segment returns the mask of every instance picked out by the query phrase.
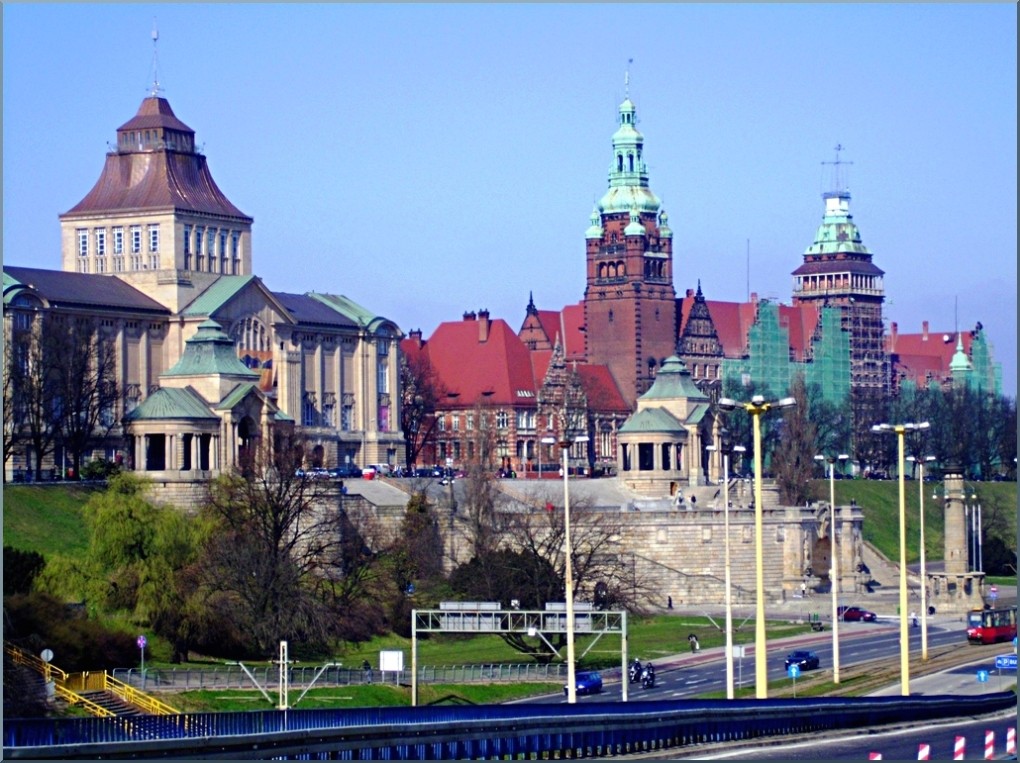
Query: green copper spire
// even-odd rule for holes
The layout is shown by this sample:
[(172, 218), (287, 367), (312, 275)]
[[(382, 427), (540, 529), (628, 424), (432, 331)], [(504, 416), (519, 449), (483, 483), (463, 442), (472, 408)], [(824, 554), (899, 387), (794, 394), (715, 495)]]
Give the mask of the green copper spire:
[(666, 212), (662, 211), (659, 218), (659, 232), (660, 238), (666, 239), (671, 238), (673, 234), (671, 229), (668, 226), (668, 216)]
[(586, 239), (601, 239), (604, 233), (600, 214), (597, 208), (593, 210), (590, 220), (591, 224), (587, 230), (585, 236)]
[(660, 201), (650, 189), (647, 170), (643, 157), (643, 136), (636, 128), (636, 111), (634, 103), (627, 97), (619, 107), (620, 126), (613, 136), (613, 161), (609, 174), (609, 189), (602, 198), (599, 205), (603, 213), (630, 212), (634, 207), (640, 212), (658, 213)]
[(636, 207), (630, 210), (630, 221), (625, 228), (624, 233), (625, 236), (642, 236), (646, 233), (644, 225), (640, 221), (639, 213)]
[(844, 253), (871, 254), (863, 244), (860, 234), (849, 212), (850, 192), (845, 190), (824, 193), (825, 209), (822, 223), (818, 229), (813, 244), (805, 251), (804, 255), (814, 255)]
[(973, 368), (971, 362), (963, 348), (962, 334), (958, 332), (958, 337), (956, 349), (949, 366), (953, 381), (954, 386), (961, 386), (969, 383), (970, 374)]

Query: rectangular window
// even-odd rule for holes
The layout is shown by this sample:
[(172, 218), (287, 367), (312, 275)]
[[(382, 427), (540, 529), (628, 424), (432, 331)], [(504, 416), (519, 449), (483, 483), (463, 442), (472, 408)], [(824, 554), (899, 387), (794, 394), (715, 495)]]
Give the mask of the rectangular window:
[(148, 226), (149, 242), (149, 253), (155, 253), (159, 252), (159, 224), (152, 224)]
[(317, 414), (314, 396), (306, 395), (303, 400), (303, 425), (309, 427), (316, 425), (316, 414)]
[(97, 256), (106, 256), (106, 232), (105, 228), (96, 228), (95, 232), (96, 252)]
[(439, 415), (436, 419), (436, 427), (437, 431), (441, 433), (446, 431), (446, 419), (445, 415)]
[(460, 416), (454, 413), (451, 417), (451, 428), (453, 432), (460, 432)]
[(508, 414), (505, 410), (501, 410), (496, 413), (496, 424), (497, 428), (502, 429), (506, 429), (509, 424), (509, 418)]
[(131, 252), (134, 254), (140, 253), (142, 245), (142, 235), (141, 226), (130, 226), (131, 246)]
[(201, 258), (203, 251), (204, 226), (196, 226), (195, 231), (196, 231), (195, 246), (195, 254)]
[(378, 339), (377, 342), (377, 354), (380, 356), (388, 356), (388, 351), (389, 343), (387, 339)]
[(150, 254), (149, 259), (149, 268), (155, 270), (159, 269), (160, 265), (160, 259), (158, 254)]
[(224, 228), (219, 231), (219, 255), (222, 261), (226, 261), (227, 257), (227, 232)]
[(78, 251), (78, 257), (88, 257), (88, 233), (87, 229), (77, 229)]
[(349, 404), (345, 403), (342, 407), (341, 412), (341, 429), (344, 431), (349, 431), (353, 430), (354, 412), (353, 404)]
[(389, 386), (388, 363), (384, 358), (378, 360), (377, 371), (377, 391), (381, 394), (387, 394), (389, 391)]
[(388, 405), (380, 405), (378, 409), (378, 423), (379, 431), (384, 432), (390, 431), (389, 418), (389, 413), (390, 409)]
[(209, 259), (210, 266), (209, 270), (212, 271), (215, 254), (216, 229), (212, 228), (207, 228), (207, 241), (206, 252)]
[(124, 260), (123, 256), (115, 256), (112, 258), (113, 272), (123, 272), (124, 268)]
[(116, 255), (122, 255), (124, 252), (124, 232), (122, 227), (115, 227), (113, 230), (113, 253)]
[(192, 225), (183, 225), (183, 251), (186, 261), (190, 261), (190, 256), (192, 252), (192, 245), (191, 241), (192, 233)]
[(466, 423), (465, 427), (467, 431), (472, 431), (474, 428), (474, 413), (466, 413)]

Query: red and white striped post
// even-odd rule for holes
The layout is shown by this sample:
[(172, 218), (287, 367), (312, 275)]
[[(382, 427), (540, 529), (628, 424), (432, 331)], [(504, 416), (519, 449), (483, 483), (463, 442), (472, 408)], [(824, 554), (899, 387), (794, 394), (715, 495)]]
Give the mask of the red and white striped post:
[(1010, 727), (1007, 729), (1006, 744), (1006, 754), (1017, 754), (1016, 737), (1016, 727)]
[(878, 752), (870, 752), (868, 760), (882, 760), (883, 758), (882, 753)]
[(989, 760), (994, 759), (994, 746), (995, 734), (993, 730), (986, 730), (985, 734), (984, 755), (984, 759)]
[(930, 745), (926, 743), (920, 743), (918, 749), (917, 760), (930, 760)]
[(961, 736), (956, 736), (955, 739), (953, 760), (964, 760), (966, 752), (966, 744), (965, 737)]

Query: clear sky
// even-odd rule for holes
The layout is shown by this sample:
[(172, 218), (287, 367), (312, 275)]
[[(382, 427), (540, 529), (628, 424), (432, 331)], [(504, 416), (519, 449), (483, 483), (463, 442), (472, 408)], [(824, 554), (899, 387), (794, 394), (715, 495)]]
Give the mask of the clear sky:
[(628, 65), (651, 181), (674, 230), (675, 284), (678, 295), (700, 282), (708, 299), (743, 300), (749, 291), (790, 303), (792, 277), (821, 220), (835, 146), (842, 144), (855, 222), (885, 277), (886, 317), (904, 332), (919, 332), (925, 319), (938, 334), (982, 322), (1003, 369), (1005, 393), (1016, 395), (1017, 319), (1017, 9), (1015, 4), (525, 4), (519, 5), (329, 4), (5, 4), (3, 8), (3, 254), (5, 263), (59, 269), (59, 214), (74, 206), (97, 181), (116, 128), (132, 117), (153, 82), (153, 22), (158, 23), (158, 81), (178, 117), (195, 130), (219, 187), (254, 221), (254, 270), (273, 291), (340, 293), (426, 337), (442, 322), (483, 307), (518, 329), (531, 291), (539, 308), (558, 309), (583, 298), (585, 237), (593, 204), (607, 188), (611, 143)]

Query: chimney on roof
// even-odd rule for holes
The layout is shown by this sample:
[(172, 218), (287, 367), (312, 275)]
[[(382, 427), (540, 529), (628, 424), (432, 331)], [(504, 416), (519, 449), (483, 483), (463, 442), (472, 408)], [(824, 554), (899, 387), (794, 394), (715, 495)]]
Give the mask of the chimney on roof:
[(922, 322), (922, 341), (928, 341), (929, 327), (929, 322), (926, 320)]
[(468, 321), (472, 321), (476, 319), (476, 314), (472, 311), (465, 311), (463, 315), (463, 320)]
[(420, 328), (414, 329), (409, 332), (409, 338), (414, 343), (416, 347), (420, 348), (422, 345), (422, 332)]
[(757, 304), (758, 300), (758, 295), (755, 291), (750, 294), (750, 302), (753, 304)]
[(490, 326), (491, 322), (489, 318), (489, 310), (478, 310), (479, 330), (479, 343), (485, 343), (488, 339)]

